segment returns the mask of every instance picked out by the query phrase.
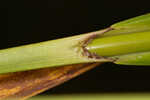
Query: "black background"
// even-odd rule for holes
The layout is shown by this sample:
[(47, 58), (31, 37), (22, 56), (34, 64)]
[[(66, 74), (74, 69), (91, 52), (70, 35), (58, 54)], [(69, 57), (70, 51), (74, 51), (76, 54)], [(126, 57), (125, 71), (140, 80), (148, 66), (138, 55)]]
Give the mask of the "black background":
[[(1, 27), (0, 28), (0, 47), (1, 49), (32, 43), (55, 39), (75, 35), (84, 33), (94, 31), (105, 28), (116, 22), (150, 12), (150, 5), (149, 0), (89, 0), (31, 0), (22, 0), (18, 1), (12, 0), (9, 2), (0, 3), (1, 10), (0, 8), (1, 15), (0, 20)], [(126, 66), (116, 65), (111, 63), (107, 63), (92, 70), (83, 74), (82, 75), (67, 82), (57, 87), (43, 93), (43, 94), (76, 93), (102, 93), (107, 92), (105, 93), (116, 92), (150, 92), (150, 66)]]

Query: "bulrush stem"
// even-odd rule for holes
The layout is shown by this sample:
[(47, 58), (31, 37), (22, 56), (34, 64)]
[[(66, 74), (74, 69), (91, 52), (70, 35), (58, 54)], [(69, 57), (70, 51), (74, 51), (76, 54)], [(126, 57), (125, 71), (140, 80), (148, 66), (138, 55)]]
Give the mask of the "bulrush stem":
[(131, 33), (130, 34), (118, 35), (107, 37), (100, 38), (94, 39), (91, 43), (90, 42), (86, 48), (92, 53), (95, 53), (99, 55), (99, 56), (103, 56), (109, 58), (116, 59), (115, 63), (119, 64), (132, 65), (150, 65), (150, 31), (147, 32)]
[(100, 37), (99, 37), (95, 39), (90, 43), (88, 44), (86, 48), (92, 53), (95, 53), (100, 56), (105, 56), (103, 57), (109, 58), (116, 59), (115, 63), (119, 64), (132, 65), (150, 65), (150, 14), (146, 14), (144, 15), (120, 22), (113, 25), (110, 27), (114, 30), (107, 32)]
[(112, 57), (113, 58), (118, 58), (114, 63), (118, 64), (129, 65), (141, 65), (150, 66), (150, 51), (146, 52), (142, 52), (129, 54), (120, 56)]
[(105, 62), (109, 60), (105, 59), (102, 59), (104, 58), (98, 59), (94, 56), (90, 56), (89, 58), (90, 53), (86, 51), (85, 52), (84, 46), (90, 39), (91, 38), (95, 37), (95, 35), (99, 35), (109, 31), (109, 29), (105, 29), (105, 30), (98, 31), (89, 33), (90, 34), (84, 34), (76, 36), (69, 37), (61, 39), (53, 40), (48, 41), (39, 43), (33, 44), (17, 47), (1, 50), (0, 51), (0, 73), (4, 73), (13, 72), (30, 70), (35, 69), (51, 67), (57, 67), (67, 65), (84, 63), (101, 62)]
[[(5, 73), (21, 71), (36, 69), (50, 67), (57, 67), (67, 65), (83, 63), (104, 62), (115, 62), (119, 64), (137, 64), (134, 62), (136, 62), (133, 58), (133, 57), (137, 57), (137, 55), (139, 55), (146, 58), (147, 60), (147, 54), (149, 55), (149, 53), (145, 53), (143, 54), (146, 56), (142, 56), (144, 51), (145, 52), (149, 52), (150, 50), (150, 14), (146, 14), (146, 15), (141, 16), (121, 22), (118, 23), (113, 25), (109, 28), (102, 30), (85, 34), (69, 37), (61, 39), (53, 40), (48, 41), (24, 46), (16, 47), (3, 50), (0, 50), (0, 74)], [(146, 61), (146, 65), (150, 65), (150, 58)], [(130, 55), (130, 61), (128, 60), (131, 63), (128, 63), (127, 60)], [(134, 54), (132, 58), (130, 54)], [(142, 62), (139, 64), (143, 64)], [(140, 62), (140, 60), (137, 61)]]
[(90, 52), (95, 53), (101, 56), (108, 56), (106, 57), (123, 55), (132, 53), (143, 52), (150, 51), (150, 31), (146, 32), (133, 33), (121, 35), (110, 36), (101, 38), (94, 39), (91, 43), (89, 43), (87, 47), (86, 47)]

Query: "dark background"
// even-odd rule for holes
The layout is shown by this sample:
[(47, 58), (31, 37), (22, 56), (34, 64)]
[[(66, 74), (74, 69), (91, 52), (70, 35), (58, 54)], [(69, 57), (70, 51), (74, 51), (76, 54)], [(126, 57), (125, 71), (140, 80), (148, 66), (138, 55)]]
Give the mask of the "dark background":
[[(116, 22), (150, 12), (150, 5), (149, 0), (105, 0), (33, 0), (22, 0), (18, 1), (12, 0), (9, 2), (5, 1), (4, 3), (0, 3), (0, 25), (1, 23), (0, 32), (0, 47), (1, 49), (32, 43), (55, 39), (75, 35), (84, 33), (94, 31), (105, 28), (111, 25)], [(129, 92), (150, 92), (150, 66), (126, 66), (116, 65), (111, 63), (107, 63), (92, 70), (83, 74), (82, 75), (46, 92), (42, 94), (49, 94), (70, 93), (92, 93)]]

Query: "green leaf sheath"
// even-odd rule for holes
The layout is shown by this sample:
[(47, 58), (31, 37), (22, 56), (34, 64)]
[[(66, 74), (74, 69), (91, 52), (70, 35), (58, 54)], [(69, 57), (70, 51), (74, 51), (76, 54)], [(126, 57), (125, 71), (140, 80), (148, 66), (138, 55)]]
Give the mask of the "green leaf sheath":
[(98, 54), (99, 56), (103, 56), (113, 58), (117, 58), (116, 62), (114, 62), (118, 64), (133, 65), (150, 65), (150, 25), (150, 14), (146, 14), (146, 15), (141, 16), (131, 19), (125, 21), (112, 25), (113, 30), (106, 33), (102, 36), (95, 39), (90, 43), (89, 43), (87, 47), (86, 47), (90, 52)]
[(35, 69), (39, 68), (60, 66), (70, 64), (80, 63), (84, 63), (89, 61), (90, 60), (80, 54), (83, 51), (81, 51), (79, 46), (76, 41), (78, 41), (78, 38), (66, 38), (64, 39), (54, 40), (46, 42), (39, 43), (25, 46), (17, 47), (4, 50), (1, 50), (0, 53), (0, 73), (4, 73), (11, 72), (21, 71)]
[[(82, 34), (84, 35), (80, 35), (66, 38), (48, 41), (39, 43), (33, 44), (17, 47), (7, 49), (3, 50), (0, 50), (0, 73), (4, 73), (22, 71), (36, 69), (50, 67), (54, 67), (66, 65), (83, 63), (100, 62), (105, 62), (106, 60), (104, 59), (98, 60), (94, 58), (89, 58), (84, 51), (82, 45), (84, 44), (84, 40), (88, 39), (88, 37), (92, 34)], [(101, 31), (100, 32), (101, 34)]]

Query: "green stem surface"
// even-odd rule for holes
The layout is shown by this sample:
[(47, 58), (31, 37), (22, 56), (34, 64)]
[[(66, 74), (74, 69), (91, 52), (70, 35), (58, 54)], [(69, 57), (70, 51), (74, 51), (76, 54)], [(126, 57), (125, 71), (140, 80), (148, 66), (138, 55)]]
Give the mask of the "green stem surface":
[(111, 58), (118, 58), (115, 62), (116, 64), (131, 65), (143, 65), (150, 66), (150, 51), (146, 52), (134, 53), (125, 55), (113, 57)]
[(107, 37), (99, 38), (95, 39), (86, 47), (91, 53), (95, 53), (99, 55), (99, 56), (103, 56), (108, 57), (115, 59), (115, 58), (118, 59), (114, 62), (118, 64), (133, 65), (150, 65), (150, 31), (147, 32), (142, 32), (130, 34), (118, 35)]
[(85, 41), (93, 34), (100, 34), (106, 31), (104, 30), (105, 31), (101, 30), (103, 31), (93, 32), (94, 33), (80, 35), (66, 38), (54, 40), (33, 44), (17, 47), (1, 50), (0, 51), (0, 73), (4, 73), (13, 72), (30, 70), (35, 69), (50, 67), (56, 67), (73, 64), (85, 63), (100, 62), (105, 62), (109, 60), (105, 59), (100, 59), (92, 58), (88, 57), (88, 53), (84, 51), (83, 46)]
[(104, 56), (112, 58), (116, 58), (116, 59), (115, 63), (119, 64), (132, 65), (150, 65), (150, 25), (150, 14), (147, 14), (137, 17), (124, 21), (117, 23), (111, 26), (112, 30), (106, 33), (102, 36), (95, 39), (86, 47), (90, 52), (98, 54), (100, 56)]
[(107, 37), (100, 38), (94, 39), (91, 43), (90, 42), (86, 48), (91, 52), (95, 53), (101, 56), (112, 56), (128, 54), (132, 53), (141, 52), (150, 51), (150, 31), (146, 32), (142, 32), (129, 34), (119, 35), (118, 35)]
[[(22, 71), (42, 68), (51, 67), (56, 67), (66, 65), (83, 63), (102, 62), (108, 62), (113, 61), (119, 64), (144, 65), (150, 65), (150, 31), (150, 14), (146, 14), (146, 15), (141, 16), (121, 22), (118, 23), (111, 26), (111, 27), (104, 30), (96, 31), (97, 32), (92, 32), (88, 34), (84, 34), (61, 39), (46, 41), (48, 42), (43, 42), (29, 45), (12, 48), (7, 49), (3, 50), (0, 50), (0, 73), (4, 73)], [(91, 44), (89, 41), (92, 40)], [(93, 54), (96, 53), (97, 55)]]

